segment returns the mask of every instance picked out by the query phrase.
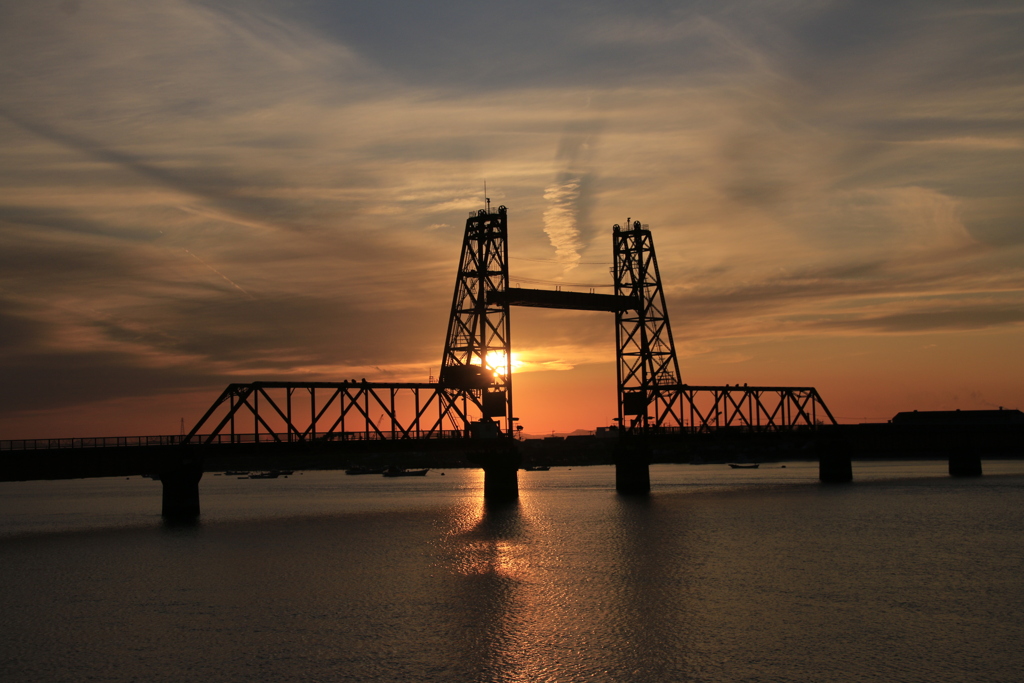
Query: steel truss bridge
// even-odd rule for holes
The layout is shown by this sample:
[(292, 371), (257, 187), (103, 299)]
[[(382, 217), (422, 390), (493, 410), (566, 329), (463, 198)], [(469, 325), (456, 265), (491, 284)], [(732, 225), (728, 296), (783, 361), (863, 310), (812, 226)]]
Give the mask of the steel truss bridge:
[(187, 444), (341, 441), (380, 439), (414, 439), (515, 437), (510, 307), (516, 306), (613, 312), (616, 335), (618, 422), (622, 433), (643, 435), (663, 433), (699, 433), (728, 428), (762, 431), (806, 429), (837, 422), (813, 387), (699, 386), (682, 383), (651, 232), (638, 221), (613, 227), (613, 295), (508, 287), (508, 212), (503, 205), (492, 211), (488, 200), (486, 209), (472, 213), (466, 222), (439, 376), (435, 383), (337, 382), (258, 382), (230, 384), (181, 442)]

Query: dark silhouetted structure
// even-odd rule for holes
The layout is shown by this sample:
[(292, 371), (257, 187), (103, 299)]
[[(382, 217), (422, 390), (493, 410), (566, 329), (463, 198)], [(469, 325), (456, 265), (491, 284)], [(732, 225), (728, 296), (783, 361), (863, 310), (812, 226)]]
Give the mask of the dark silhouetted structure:
[[(466, 221), (439, 377), (427, 383), (389, 383), (353, 379), (331, 382), (290, 382), (262, 381), (230, 384), (180, 442), (184, 447), (251, 444), (302, 444), (451, 439), (482, 443), (472, 460), (485, 469), (485, 497), (497, 499), (515, 499), (520, 458), (514, 444), (515, 428), (510, 307), (515, 306), (610, 312), (615, 316), (619, 438), (621, 442), (615, 456), (617, 489), (624, 494), (649, 492), (650, 437), (704, 433), (724, 429), (764, 432), (813, 429), (836, 422), (814, 387), (693, 386), (682, 383), (651, 231), (637, 221), (613, 226), (613, 294), (509, 288), (508, 255), (508, 212), (503, 205), (492, 212), (488, 198), (486, 208), (472, 213)], [(198, 511), (197, 478), (173, 473), (193, 471), (194, 454), (183, 450), (179, 463), (166, 463), (165, 510), (193, 510)]]
[[(375, 439), (510, 438), (514, 436), (511, 306), (610, 312), (615, 314), (619, 431), (624, 443), (616, 456), (618, 491), (641, 494), (649, 490), (647, 436), (735, 428), (761, 432), (815, 427), (836, 422), (813, 387), (692, 386), (682, 383), (651, 232), (639, 222), (613, 226), (614, 295), (508, 287), (508, 214), (505, 206), (488, 208), (472, 213), (466, 222), (439, 376), (434, 383), (326, 382), (259, 382), (230, 385), (187, 436), (184, 443), (345, 441)], [(485, 468), (488, 495), (512, 497), (517, 488), (518, 457), (494, 446), (482, 451), (476, 462)]]
[(1024, 412), (1014, 409), (1008, 411), (1001, 408), (997, 410), (965, 410), (943, 411), (909, 411), (897, 413), (890, 422), (896, 425), (919, 426), (971, 426), (1020, 425), (1024, 424)]
[(1024, 426), (1024, 414), (1019, 410), (999, 410), (910, 411), (897, 413), (890, 422), (894, 429), (913, 434), (918, 442), (930, 442), (941, 441), (947, 453), (949, 475), (956, 477), (982, 476), (981, 450), (986, 447), (979, 442), (984, 438), (1000, 437), (1008, 430), (1019, 432)]

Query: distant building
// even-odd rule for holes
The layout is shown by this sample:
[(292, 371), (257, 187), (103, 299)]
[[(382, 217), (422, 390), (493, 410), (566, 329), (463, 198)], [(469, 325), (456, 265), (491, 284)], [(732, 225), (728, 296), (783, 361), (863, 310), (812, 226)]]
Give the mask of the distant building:
[(1009, 425), (1024, 424), (1024, 412), (1016, 409), (1006, 410), (1001, 408), (997, 410), (965, 410), (943, 411), (913, 411), (901, 412), (894, 416), (890, 422), (895, 425)]

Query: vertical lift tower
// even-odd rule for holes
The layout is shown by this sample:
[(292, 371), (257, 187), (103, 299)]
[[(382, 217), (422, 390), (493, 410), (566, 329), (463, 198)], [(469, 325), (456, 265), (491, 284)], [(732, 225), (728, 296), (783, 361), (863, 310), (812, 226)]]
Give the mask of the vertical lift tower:
[[(495, 213), (488, 207), (473, 214), (467, 221), (448, 330), (439, 390), (444, 392), (444, 403), (454, 411), (473, 404), (482, 418), (467, 425), (472, 436), (513, 437), (510, 306), (611, 312), (615, 313), (619, 442), (616, 452), (616, 487), (620, 493), (645, 493), (649, 492), (650, 435), (709, 432), (722, 427), (755, 431), (775, 431), (804, 427), (815, 428), (820, 416), (836, 423), (813, 387), (694, 386), (680, 383), (680, 372), (651, 231), (638, 221), (627, 221), (626, 228), (613, 226), (614, 291), (613, 295), (514, 288), (508, 286), (507, 210), (503, 205)], [(509, 451), (510, 455), (481, 463), (485, 470), (485, 497), (516, 496), (518, 459)], [(469, 413), (463, 408), (460, 414), (464, 420)]]
[[(487, 199), (487, 208), (473, 214), (467, 219), (453, 297), (437, 391), (442, 405), (446, 407), (448, 420), (453, 423), (462, 422), (472, 438), (493, 440), (489, 448), (483, 448), (472, 458), (485, 472), (484, 495), (487, 500), (515, 499), (518, 495), (517, 477), (520, 461), (513, 442), (512, 384), (509, 300), (503, 296), (508, 290), (507, 209), (502, 205), (493, 213)], [(470, 421), (471, 405), (480, 416), (478, 421)], [(505, 448), (495, 447), (493, 441), (503, 436)]]
[[(625, 374), (620, 366), (619, 389), (620, 403), (629, 395), (628, 413), (647, 394), (647, 377), (661, 377), (664, 363), (677, 367), (669, 333), (669, 356), (659, 361), (655, 370), (648, 370), (652, 347), (662, 354), (661, 333), (668, 325), (660, 283), (648, 292), (645, 277), (653, 262), (654, 274), (658, 273), (649, 234), (638, 246), (627, 240), (620, 240), (616, 228), (616, 294), (610, 295), (515, 288), (508, 287), (507, 207), (501, 206), (493, 213), (489, 205), (467, 218), (439, 381), (444, 403), (454, 411), (473, 405), (481, 419), (467, 425), (472, 436), (479, 438), (507, 437), (510, 442), (515, 433), (512, 406), (510, 306), (615, 312), (620, 331), (619, 356), (630, 354)], [(485, 498), (514, 498), (517, 494), (518, 457), (514, 450), (489, 449), (478, 458), (485, 471)], [(646, 474), (646, 459), (640, 466), (618, 465), (617, 469)], [(645, 312), (640, 302), (659, 300), (657, 312)], [(637, 476), (621, 478), (620, 490)], [(658, 321), (648, 330), (648, 321)], [(463, 420), (470, 411), (462, 409)], [(643, 420), (637, 428), (647, 428)]]

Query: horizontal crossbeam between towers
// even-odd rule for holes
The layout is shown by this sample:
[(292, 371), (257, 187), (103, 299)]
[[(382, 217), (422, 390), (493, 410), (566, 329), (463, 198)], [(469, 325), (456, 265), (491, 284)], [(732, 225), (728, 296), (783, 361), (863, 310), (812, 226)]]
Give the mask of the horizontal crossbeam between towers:
[(503, 292), (496, 291), (488, 294), (488, 302), (516, 306), (570, 310), (617, 312), (637, 309), (638, 303), (634, 297), (606, 294), (515, 288), (510, 288)]

